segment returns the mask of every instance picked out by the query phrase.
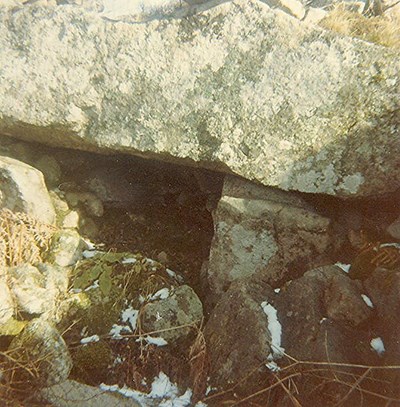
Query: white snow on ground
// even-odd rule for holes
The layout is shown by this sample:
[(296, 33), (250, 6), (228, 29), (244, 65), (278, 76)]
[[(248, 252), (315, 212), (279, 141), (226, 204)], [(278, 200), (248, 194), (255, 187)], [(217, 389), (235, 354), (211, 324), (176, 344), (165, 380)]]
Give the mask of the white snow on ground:
[(275, 372), (279, 372), (280, 370), (280, 368), (275, 361), (270, 361), (272, 362), (266, 363), (266, 367), (270, 370), (275, 373)]
[(394, 243), (384, 243), (379, 246), (380, 248), (385, 247), (395, 247), (399, 249), (400, 251), (400, 243), (396, 243), (392, 242)]
[(176, 274), (175, 272), (168, 268), (166, 268), (166, 272), (169, 276), (173, 278), (177, 281), (182, 283), (185, 280), (182, 277), (182, 276)]
[(384, 343), (380, 337), (375, 337), (377, 338), (373, 338), (370, 343), (371, 347), (376, 351), (379, 356), (383, 355), (383, 354), (385, 351)]
[(145, 335), (147, 336), (140, 336), (137, 340), (136, 338), (136, 342), (146, 341), (148, 344), (152, 344), (161, 347), (159, 346), (164, 346), (168, 344), (168, 342), (164, 339), (161, 337), (153, 337), (149, 335)]
[(139, 311), (134, 309), (131, 307), (130, 307), (123, 311), (122, 310), (121, 318), (122, 322), (128, 322), (132, 331), (135, 331), (136, 327), (137, 319), (138, 319)]
[(125, 258), (120, 262), (123, 264), (135, 264), (137, 261), (137, 259), (135, 258)]
[[(157, 401), (159, 407), (184, 407), (192, 405), (191, 404), (192, 389), (188, 389), (179, 397), (179, 390), (175, 384), (171, 383), (170, 379), (161, 371), (158, 376), (153, 381), (150, 393), (146, 394), (129, 388), (125, 386), (121, 388), (117, 385), (109, 385), (101, 384), (100, 388), (105, 391), (116, 392), (125, 396), (133, 399), (140, 403), (142, 407), (154, 406)], [(202, 406), (206, 406), (204, 403)]]
[(336, 266), (340, 268), (345, 272), (348, 273), (350, 269), (351, 265), (352, 264), (346, 264), (339, 262), (338, 262), (334, 264), (336, 265)]
[(165, 299), (169, 297), (170, 293), (168, 288), (162, 288), (154, 294), (148, 297), (147, 299), (148, 301), (152, 301), (160, 299)]
[(110, 336), (111, 334), (112, 339), (123, 339), (122, 333), (125, 333), (128, 334), (133, 332), (129, 326), (123, 326), (115, 324), (114, 323), (109, 333)]
[(86, 259), (89, 259), (94, 257), (95, 256), (99, 254), (104, 253), (103, 251), (93, 250), (85, 250), (82, 252), (82, 256)]
[(361, 296), (364, 301), (368, 307), (373, 308), (374, 308), (374, 306), (371, 300), (367, 295), (363, 294), (361, 294)]
[(98, 335), (91, 335), (93, 336), (82, 338), (80, 341), (80, 343), (85, 344), (96, 342), (98, 342), (100, 339)]
[(270, 333), (271, 337), (271, 344), (272, 354), (269, 356), (271, 360), (282, 357), (284, 353), (284, 348), (281, 347), (281, 340), (282, 328), (277, 316), (277, 311), (272, 305), (265, 301), (260, 304), (262, 308), (268, 319), (268, 329)]

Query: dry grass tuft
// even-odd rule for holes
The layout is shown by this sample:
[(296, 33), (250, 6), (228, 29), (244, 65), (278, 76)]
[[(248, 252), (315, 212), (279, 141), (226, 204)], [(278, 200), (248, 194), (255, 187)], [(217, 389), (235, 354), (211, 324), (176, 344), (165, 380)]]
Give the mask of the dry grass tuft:
[(389, 47), (396, 48), (400, 48), (400, 18), (397, 16), (387, 16), (384, 14), (379, 16), (368, 18), (356, 12), (347, 10), (343, 4), (339, 4), (319, 23), (321, 27), (334, 31), (343, 35), (354, 37), (370, 42)]
[(6, 266), (15, 266), (24, 263), (33, 263), (42, 261), (41, 255), (48, 247), (51, 238), (56, 229), (53, 226), (41, 223), (24, 213), (14, 213), (8, 209), (4, 208), (0, 211), (0, 269)]
[(193, 394), (193, 398), (192, 400), (194, 403), (202, 399), (205, 395), (207, 387), (207, 380), (209, 369), (209, 357), (207, 352), (207, 348), (205, 338), (202, 330), (200, 326), (196, 339), (193, 344), (190, 348), (189, 356), (190, 360), (189, 362), (190, 366), (190, 375), (192, 383)]

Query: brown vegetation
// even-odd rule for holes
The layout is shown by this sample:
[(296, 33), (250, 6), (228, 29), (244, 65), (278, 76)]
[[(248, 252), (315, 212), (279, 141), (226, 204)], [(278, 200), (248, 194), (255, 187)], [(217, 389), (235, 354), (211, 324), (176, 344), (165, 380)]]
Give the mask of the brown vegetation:
[(325, 28), (334, 31), (343, 35), (354, 37), (370, 42), (389, 47), (396, 48), (400, 48), (400, 18), (394, 15), (390, 16), (385, 14), (369, 18), (361, 14), (346, 9), (345, 4), (338, 4), (319, 24)]

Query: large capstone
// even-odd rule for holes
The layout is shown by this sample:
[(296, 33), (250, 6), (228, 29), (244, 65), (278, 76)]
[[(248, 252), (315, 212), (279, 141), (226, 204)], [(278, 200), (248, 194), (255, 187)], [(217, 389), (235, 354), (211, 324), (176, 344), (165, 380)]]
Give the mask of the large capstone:
[(248, 179), (284, 189), (344, 196), (372, 195), (397, 190), (400, 180), (398, 157), (400, 152), (399, 121), (399, 83), (400, 59), (397, 51), (333, 33), (298, 21), (256, 0), (239, 0), (221, 4), (185, 18), (153, 18), (149, 21), (135, 24), (110, 21), (106, 15), (80, 7), (67, 5), (45, 7), (32, 5), (16, 9), (4, 7), (0, 9), (0, 132), (31, 140), (95, 151), (118, 151), (182, 163), (190, 163), (225, 171), (229, 170)]

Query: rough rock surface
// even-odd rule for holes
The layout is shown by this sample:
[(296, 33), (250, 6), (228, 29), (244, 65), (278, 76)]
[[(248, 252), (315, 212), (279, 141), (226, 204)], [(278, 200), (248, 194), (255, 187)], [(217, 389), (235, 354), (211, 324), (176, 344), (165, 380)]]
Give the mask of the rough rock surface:
[(164, 331), (151, 336), (159, 336), (171, 343), (186, 337), (192, 331), (187, 325), (199, 323), (203, 316), (203, 308), (201, 302), (191, 287), (184, 285), (174, 289), (174, 292), (167, 298), (148, 303), (142, 310), (142, 327), (145, 332)]
[(282, 325), (282, 342), (288, 354), (300, 360), (330, 360), (334, 362), (361, 363), (360, 361), (368, 362), (366, 356), (370, 355), (369, 341), (373, 338), (368, 338), (366, 333), (360, 327), (372, 317), (373, 312), (362, 299), (361, 295), (363, 291), (359, 283), (352, 280), (336, 266), (325, 266), (308, 272), (301, 278), (293, 281), (284, 286), (275, 303), (278, 310), (284, 310), (280, 315), (280, 321)]
[(29, 314), (46, 314), (47, 319), (52, 319), (56, 317), (59, 303), (66, 295), (68, 288), (68, 270), (64, 268), (47, 264), (40, 264), (35, 267), (28, 264), (22, 264), (22, 265), (10, 268), (8, 272), (9, 278), (9, 285), (15, 301), (15, 305), (19, 311), (25, 312)]
[[(250, 372), (258, 367), (263, 371), (263, 363), (271, 352), (271, 338), (268, 328), (268, 320), (261, 307), (261, 303), (267, 299), (271, 300), (276, 295), (270, 286), (261, 279), (247, 279), (247, 281), (233, 283), (229, 290), (225, 293), (213, 311), (206, 325), (204, 333), (211, 362), (211, 383), (222, 386), (227, 386), (246, 376)], [(253, 376), (252, 381), (257, 381)]]
[[(362, 299), (361, 295), (363, 291), (360, 283), (352, 280), (336, 266), (326, 266), (308, 272), (302, 277), (289, 283), (278, 293), (274, 292), (268, 284), (268, 280), (259, 275), (234, 282), (218, 303), (205, 327), (205, 335), (211, 358), (211, 377), (218, 385), (225, 386), (244, 378), (259, 365), (261, 371), (271, 352), (269, 330), (266, 317), (260, 304), (265, 301), (277, 309), (277, 318), (282, 327), (281, 346), (285, 349), (285, 353), (298, 360), (309, 361), (328, 361), (342, 363), (354, 363), (379, 364), (379, 357), (371, 351), (369, 331), (365, 327), (372, 317), (373, 312)], [(250, 380), (246, 380), (244, 386), (253, 389), (257, 386), (257, 376), (253, 374)], [(289, 360), (275, 360), (280, 365), (286, 365)], [(332, 289), (336, 294), (332, 296)]]
[[(399, 300), (400, 294), (400, 268), (390, 271), (378, 268), (373, 273), (371, 277), (367, 279), (364, 283), (366, 293), (370, 298), (375, 308), (379, 321), (376, 328), (376, 336), (381, 337), (384, 343), (386, 350), (384, 356), (386, 365), (400, 365), (400, 340), (399, 336), (400, 318), (400, 304)], [(398, 379), (400, 384), (400, 373), (398, 373)]]
[(20, 161), (7, 157), (2, 156), (0, 159), (0, 207), (4, 207), (16, 212), (23, 212), (44, 223), (52, 224), (55, 220), (55, 212), (45, 184), (42, 173), (36, 169)]
[(41, 390), (41, 396), (55, 407), (135, 407), (141, 406), (136, 401), (116, 395), (105, 392), (99, 388), (90, 386), (72, 380), (68, 380), (64, 382)]
[(13, 316), (14, 310), (14, 304), (11, 292), (6, 281), (6, 279), (3, 273), (1, 273), (0, 278), (0, 325), (4, 324)]
[(331, 224), (329, 219), (319, 215), (305, 202), (295, 194), (253, 184), (227, 175), (223, 188), (222, 197), (214, 214), (214, 224), (215, 232), (211, 246), (207, 275), (209, 287), (216, 296), (226, 290), (232, 281), (260, 272), (268, 279), (270, 284), (275, 285), (284, 279), (288, 280), (302, 274), (308, 269), (327, 262), (325, 255), (335, 246), (330, 230)]
[(142, 24), (115, 23), (101, 17), (98, 13), (74, 6), (42, 7), (33, 5), (16, 10), (4, 7), (0, 11), (0, 79), (3, 91), (0, 98), (0, 132), (63, 146), (95, 150), (116, 150), (183, 163), (196, 162), (205, 167), (231, 171), (246, 178), (280, 188), (347, 196), (376, 194), (397, 189), (400, 179), (397, 157), (400, 149), (397, 125), (399, 121), (399, 80), (400, 60), (397, 52), (354, 39), (344, 38), (318, 28), (303, 24), (255, 0), (240, 0), (220, 5), (184, 19), (153, 20)]
[[(47, 387), (62, 382), (67, 379), (72, 367), (72, 361), (66, 344), (57, 330), (47, 321), (40, 319), (35, 319), (28, 323), (22, 332), (14, 338), (10, 345), (9, 350), (10, 354), (23, 365), (28, 366), (38, 375), (35, 379), (36, 385), (43, 387)], [(21, 379), (28, 373), (24, 370), (18, 373), (22, 375)], [(25, 377), (26, 383), (34, 381), (30, 375), (28, 381)]]
[(84, 249), (85, 245), (81, 237), (77, 231), (69, 229), (58, 231), (53, 237), (47, 260), (52, 263), (53, 263), (62, 267), (66, 266), (70, 266), (74, 264), (81, 258), (83, 249)]

